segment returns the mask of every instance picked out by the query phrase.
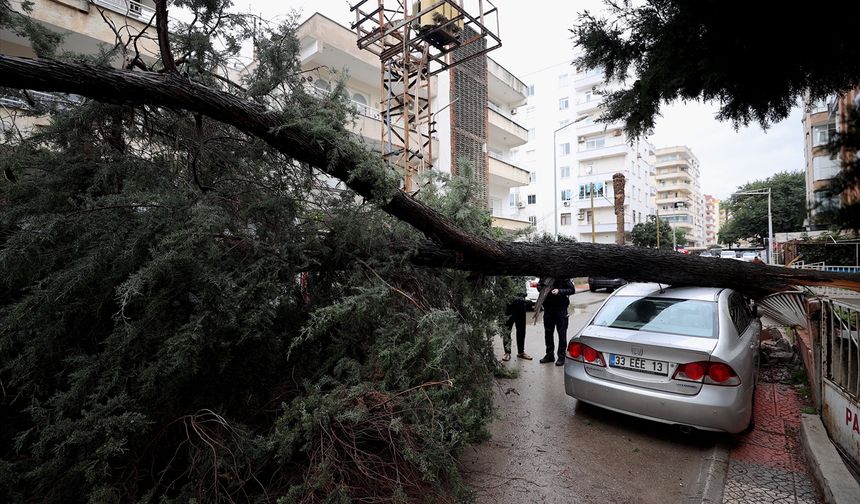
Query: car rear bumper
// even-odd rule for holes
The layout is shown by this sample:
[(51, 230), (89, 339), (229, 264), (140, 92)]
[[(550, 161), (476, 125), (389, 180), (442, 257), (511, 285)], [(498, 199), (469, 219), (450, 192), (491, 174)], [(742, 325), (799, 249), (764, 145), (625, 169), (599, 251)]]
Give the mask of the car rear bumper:
[(657, 391), (595, 378), (587, 374), (584, 368), (585, 364), (567, 358), (565, 366), (565, 392), (578, 400), (618, 412), (663, 423), (684, 425), (704, 430), (735, 433), (743, 431), (748, 425), (751, 417), (752, 391), (747, 387), (723, 387), (711, 385), (704, 385), (698, 394), (689, 396)]

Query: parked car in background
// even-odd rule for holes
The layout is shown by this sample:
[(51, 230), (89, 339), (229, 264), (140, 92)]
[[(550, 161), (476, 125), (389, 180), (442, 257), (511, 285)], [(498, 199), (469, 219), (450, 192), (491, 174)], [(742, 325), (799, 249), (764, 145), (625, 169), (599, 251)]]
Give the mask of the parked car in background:
[(738, 259), (737, 252), (733, 250), (721, 250), (720, 253), (719, 257), (722, 258)]
[(588, 281), (589, 289), (590, 291), (594, 292), (599, 289), (606, 289), (609, 293), (627, 284), (626, 280), (619, 278), (595, 277), (589, 277)]
[(567, 394), (583, 402), (638, 417), (688, 428), (735, 433), (743, 431), (752, 425), (752, 406), (758, 371), (761, 323), (743, 295), (729, 289), (693, 287), (668, 287), (657, 284), (634, 283), (621, 288), (608, 298), (594, 316), (569, 342), (566, 355), (565, 386)]
[(760, 259), (759, 255), (757, 252), (751, 251), (746, 251), (741, 253), (740, 259), (747, 262), (751, 262), (755, 260), (756, 259)]
[(531, 277), (526, 279), (526, 295), (527, 309), (533, 309), (536, 303), (539, 296), (539, 291), (538, 286), (539, 278), (535, 277)]

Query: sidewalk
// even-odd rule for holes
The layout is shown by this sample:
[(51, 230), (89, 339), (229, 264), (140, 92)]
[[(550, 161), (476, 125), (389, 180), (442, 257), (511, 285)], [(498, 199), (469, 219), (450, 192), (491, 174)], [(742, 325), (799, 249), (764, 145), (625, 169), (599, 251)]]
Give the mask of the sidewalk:
[(723, 496), (723, 504), (780, 503), (817, 504), (821, 502), (802, 450), (799, 439), (801, 403), (795, 391), (791, 386), (778, 383), (758, 382), (755, 400), (755, 429), (748, 434), (737, 436), (731, 446)]

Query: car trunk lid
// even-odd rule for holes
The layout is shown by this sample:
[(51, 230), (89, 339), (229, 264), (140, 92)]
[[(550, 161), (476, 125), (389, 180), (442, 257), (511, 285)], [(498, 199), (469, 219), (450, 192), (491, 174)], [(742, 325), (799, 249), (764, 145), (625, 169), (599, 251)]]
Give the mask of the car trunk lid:
[(644, 331), (640, 331), (591, 325), (584, 329), (580, 336), (580, 341), (600, 352), (607, 365), (606, 367), (586, 366), (586, 371), (593, 377), (649, 389), (694, 396), (701, 390), (702, 383), (675, 380), (671, 379), (679, 364), (700, 361), (708, 361), (712, 352), (716, 346), (717, 339)]

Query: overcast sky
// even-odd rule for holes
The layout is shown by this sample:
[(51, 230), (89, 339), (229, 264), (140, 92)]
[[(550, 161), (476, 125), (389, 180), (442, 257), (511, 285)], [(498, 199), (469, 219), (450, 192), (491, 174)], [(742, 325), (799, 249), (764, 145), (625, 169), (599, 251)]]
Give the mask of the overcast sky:
[[(735, 131), (730, 123), (718, 122), (715, 118), (717, 105), (695, 102), (664, 105), (651, 140), (656, 147), (684, 144), (689, 146), (700, 160), (702, 171), (702, 190), (723, 199), (743, 183), (767, 177), (779, 171), (798, 171), (804, 168), (803, 139), (800, 108), (796, 108), (789, 118), (765, 131), (755, 125)], [(585, 9), (600, 10), (601, 0), (579, 0), (568, 2), (545, 0), (493, 0), (499, 11), (499, 29), (503, 46), (492, 53), (493, 58), (527, 82), (531, 72), (572, 59), (573, 46), (569, 30), (576, 22), (579, 12)], [(269, 20), (293, 10), (300, 11), (302, 21), (317, 11), (347, 26), (354, 18), (348, 7), (355, 0), (254, 0), (246, 7), (238, 0), (235, 8), (242, 10), (249, 9)]]

